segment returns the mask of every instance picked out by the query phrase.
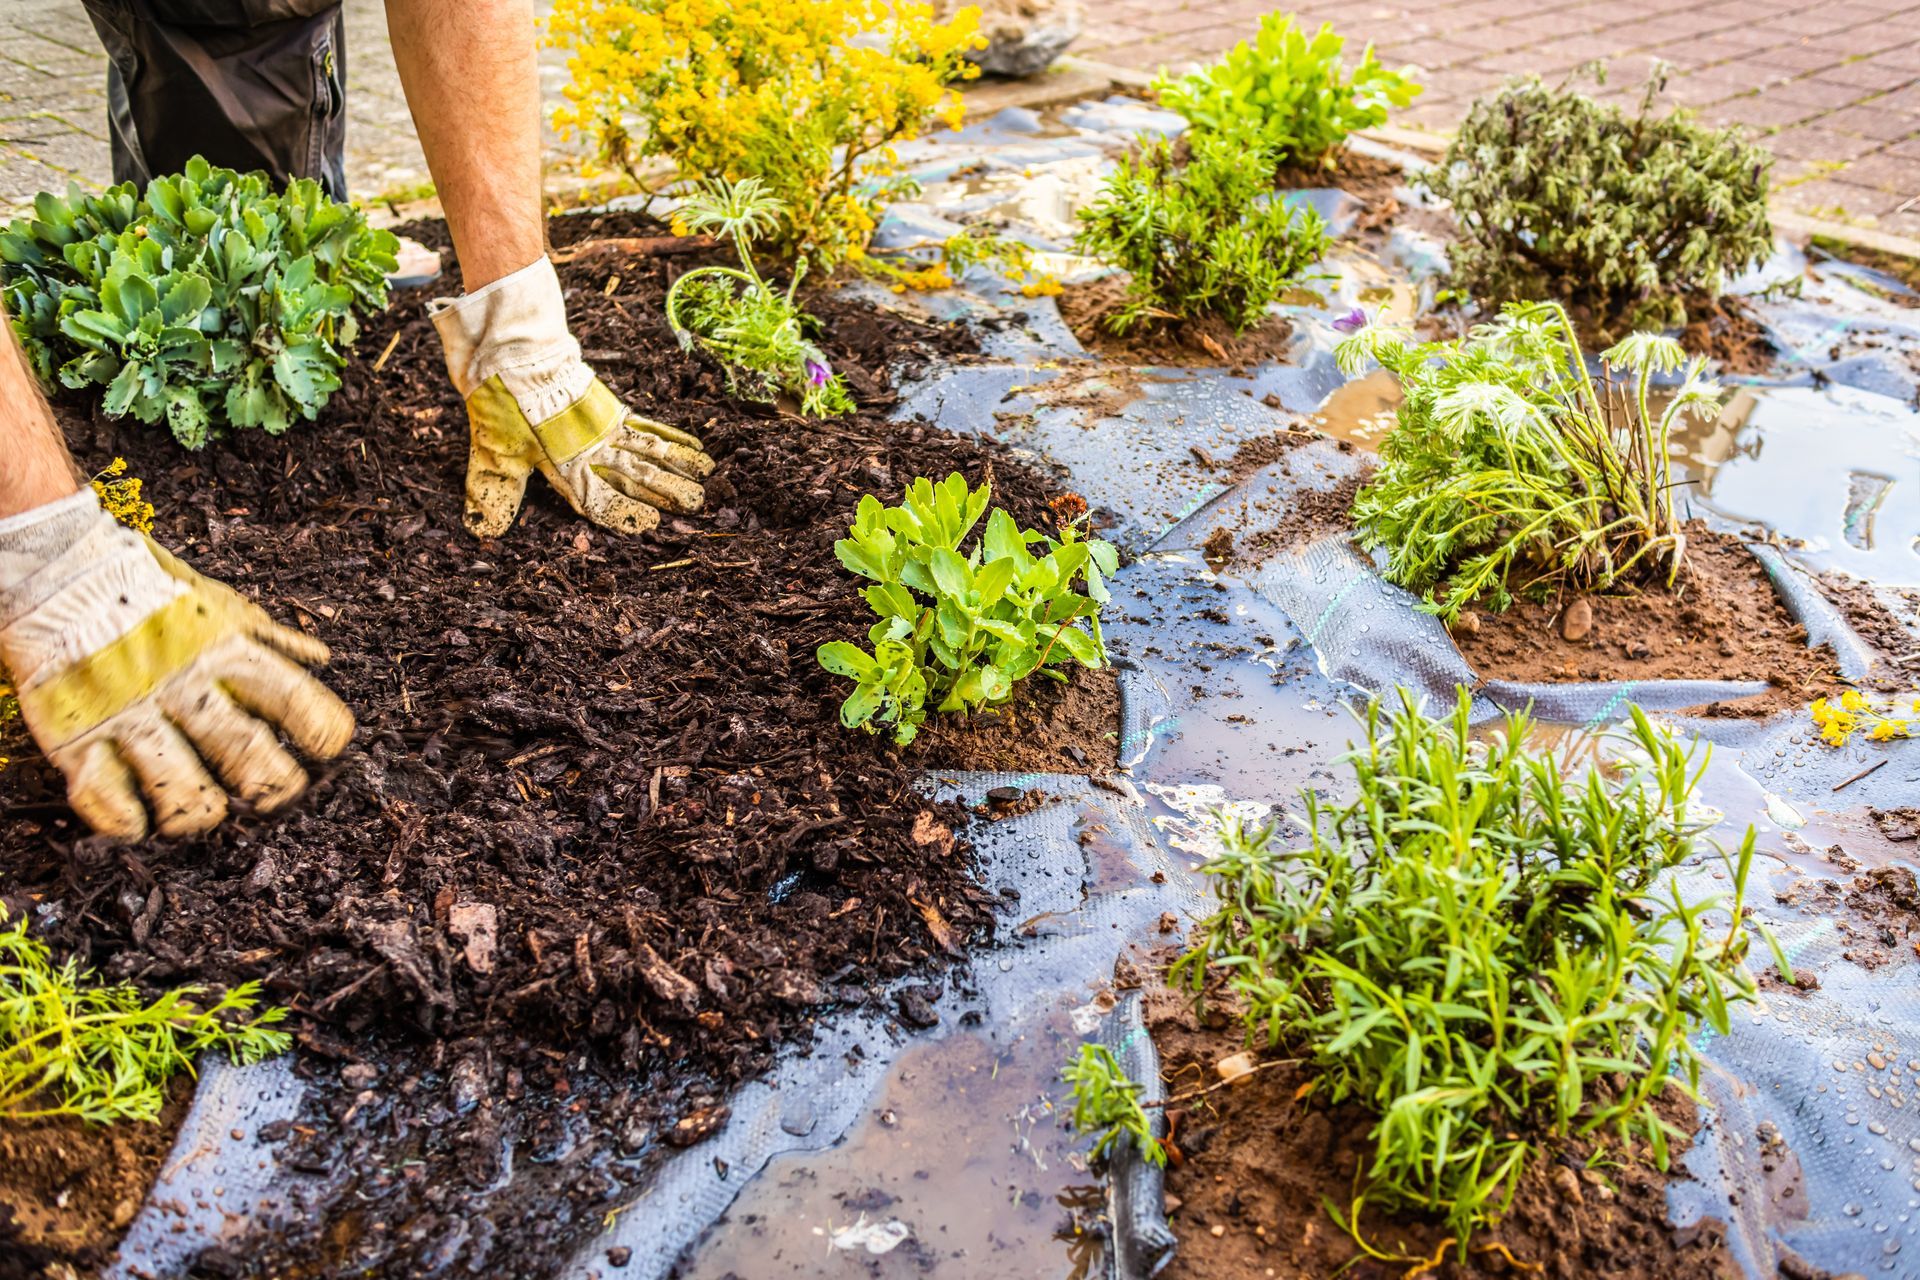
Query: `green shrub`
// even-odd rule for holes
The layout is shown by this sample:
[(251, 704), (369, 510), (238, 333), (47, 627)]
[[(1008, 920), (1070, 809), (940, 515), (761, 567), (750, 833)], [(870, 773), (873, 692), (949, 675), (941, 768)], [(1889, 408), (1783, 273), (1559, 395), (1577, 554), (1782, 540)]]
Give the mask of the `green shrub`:
[[(1494, 610), (1506, 609), (1516, 591), (1543, 593), (1555, 587), (1602, 588), (1661, 570), (1670, 585), (1684, 562), (1685, 538), (1673, 511), (1668, 441), (1680, 417), (1718, 414), (1721, 388), (1701, 378), (1702, 360), (1692, 361), (1677, 392), (1663, 389), (1664, 407), (1655, 403), (1651, 379), (1687, 362), (1678, 342), (1652, 334), (1635, 334), (1603, 353), (1603, 377), (1592, 377), (1566, 312), (1555, 303), (1513, 304), (1496, 324), (1476, 326), (1464, 341), (1410, 345), (1389, 331), (1365, 328), (1336, 348), (1342, 369), (1356, 373), (1371, 357), (1398, 377), (1404, 395), (1393, 430), (1381, 441), (1381, 465), (1357, 494), (1351, 509), (1362, 545), (1387, 551), (1386, 578), (1426, 595), (1422, 607), (1451, 621), (1467, 603), (1487, 595)], [(1633, 375), (1623, 387), (1609, 376), (1614, 368)]]
[(291, 1038), (273, 1027), (287, 1012), (276, 1006), (242, 1022), (255, 1009), (258, 983), (241, 984), (204, 1008), (195, 1003), (199, 988), (174, 989), (149, 1004), (131, 986), (103, 986), (73, 961), (55, 966), (44, 943), (28, 935), (24, 918), (7, 927), (5, 909), (0, 907), (0, 1117), (14, 1121), (70, 1114), (98, 1124), (120, 1119), (158, 1120), (168, 1079), (192, 1068), (194, 1058), (205, 1049), (224, 1047), (236, 1061), (250, 1063), (287, 1051)]
[(1380, 66), (1369, 43), (1349, 77), (1341, 56), (1345, 41), (1325, 22), (1310, 39), (1291, 14), (1267, 13), (1252, 43), (1242, 41), (1215, 63), (1174, 80), (1163, 72), (1153, 83), (1162, 105), (1181, 114), (1198, 130), (1250, 136), (1269, 152), (1276, 164), (1330, 165), (1351, 132), (1384, 124), (1390, 108), (1405, 108), (1423, 89), (1403, 73)]
[(847, 641), (826, 642), (816, 653), (822, 667), (858, 683), (841, 708), (842, 723), (872, 731), (891, 723), (898, 743), (912, 741), (931, 706), (941, 712), (966, 712), (1008, 702), (1016, 682), (1036, 672), (1065, 680), (1050, 663), (1072, 660), (1092, 669), (1105, 665), (1105, 651), (1097, 614), (1109, 597), (1104, 578), (1117, 570), (1117, 551), (1107, 542), (1083, 537), (1075, 522), (1063, 522), (1058, 540), (1019, 527), (1005, 509), (994, 508), (976, 545), (965, 555), (959, 549), (988, 508), (990, 487), (972, 490), (957, 472), (936, 486), (924, 476), (911, 483), (900, 506), (886, 507), (870, 494), (861, 499), (849, 537), (835, 543), (836, 555), (848, 570), (873, 582), (863, 595), (879, 618), (869, 631), (872, 654)]
[(104, 412), (168, 426), (181, 445), (196, 449), (228, 425), (283, 433), (296, 418), (313, 419), (335, 389), (356, 329), (355, 315), (383, 309), (397, 242), (391, 233), (369, 228), (358, 209), (327, 199), (317, 183), (301, 178), (276, 193), (264, 173), (241, 175), (195, 158), (183, 174), (153, 179), (142, 195), (126, 183), (93, 197), (72, 186), (65, 200), (42, 192), (31, 219), (15, 219), (0, 236), (0, 284), (29, 362), (42, 380), (74, 388), (105, 387)]
[(1431, 191), (1451, 202), (1461, 231), (1451, 250), (1455, 273), (1478, 296), (1494, 301), (1554, 298), (1591, 305), (1602, 320), (1618, 318), (1630, 324), (1683, 323), (1685, 293), (1717, 294), (1725, 279), (1765, 261), (1773, 246), (1767, 206), (1771, 157), (1764, 149), (1743, 143), (1735, 131), (1702, 128), (1684, 109), (1657, 115), (1652, 104), (1662, 78), (1654, 77), (1636, 113), (1629, 115), (1563, 87), (1550, 88), (1531, 77), (1475, 101), (1440, 164), (1422, 178)]
[(1130, 272), (1127, 303), (1106, 321), (1118, 333), (1147, 321), (1187, 319), (1215, 313), (1241, 332), (1260, 320), (1269, 306), (1319, 258), (1329, 242), (1323, 220), (1311, 209), (1291, 207), (1272, 195), (1272, 159), (1246, 135), (1200, 132), (1176, 144), (1158, 139), (1120, 161), (1094, 202), (1079, 211), (1078, 249)]
[(1552, 755), (1529, 749), (1527, 716), (1509, 716), (1504, 735), (1478, 742), (1469, 727), (1470, 696), (1462, 689), (1451, 717), (1428, 718), (1403, 689), (1391, 709), (1375, 701), (1361, 718), (1366, 737), (1342, 757), (1358, 784), (1355, 800), (1335, 807), (1306, 792), (1306, 837), (1287, 848), (1272, 829), (1227, 828), (1221, 853), (1206, 865), (1219, 905), (1169, 976), (1199, 992), (1206, 966), (1221, 969), (1242, 1003), (1249, 1037), (1287, 1046), (1320, 1069), (1317, 1091), (1335, 1103), (1352, 1098), (1375, 1111), (1373, 1158), (1346, 1220), (1357, 1236), (1361, 1208), (1415, 1206), (1445, 1214), (1464, 1254), (1468, 1232), (1507, 1205), (1523, 1166), (1540, 1140), (1612, 1129), (1624, 1140), (1643, 1136), (1664, 1168), (1670, 1133), (1652, 1105), (1671, 1080), (1697, 1091), (1702, 1056), (1691, 1038), (1705, 1026), (1727, 1034), (1729, 1004), (1753, 998), (1741, 909), (1755, 843), (1751, 827), (1728, 865), (1730, 896), (1688, 903), (1669, 873), (1701, 852), (1711, 818), (1689, 811), (1689, 798), (1706, 764), (1634, 709), (1631, 729), (1615, 738), (1616, 758), (1569, 778)]

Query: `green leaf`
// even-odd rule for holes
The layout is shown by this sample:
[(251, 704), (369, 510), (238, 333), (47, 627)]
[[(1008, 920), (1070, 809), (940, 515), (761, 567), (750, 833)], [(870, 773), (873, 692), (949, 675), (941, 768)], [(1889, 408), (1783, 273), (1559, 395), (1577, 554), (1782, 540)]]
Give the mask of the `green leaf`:
[(843, 641), (833, 641), (822, 644), (815, 653), (821, 666), (831, 673), (857, 680), (867, 680), (878, 671), (878, 666), (874, 659), (854, 645)]

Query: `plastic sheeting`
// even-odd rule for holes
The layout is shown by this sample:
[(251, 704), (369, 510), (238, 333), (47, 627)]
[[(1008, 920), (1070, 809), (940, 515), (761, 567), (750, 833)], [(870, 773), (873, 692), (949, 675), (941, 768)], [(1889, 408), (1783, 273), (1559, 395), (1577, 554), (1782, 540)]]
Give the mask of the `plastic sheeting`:
[[(1379, 258), (1343, 247), (1329, 264), (1336, 278), (1283, 306), (1296, 330), (1286, 361), (1246, 371), (1112, 367), (1089, 359), (1048, 298), (1027, 299), (982, 267), (952, 290), (911, 301), (862, 285), (876, 301), (979, 322), (984, 359), (905, 387), (902, 410), (959, 431), (991, 432), (1034, 459), (1063, 467), (1135, 559), (1114, 581), (1125, 704), (1121, 780), (973, 775), (930, 782), (969, 797), (996, 785), (1039, 786), (1054, 798), (1031, 813), (973, 830), (987, 880), (1018, 897), (995, 937), (936, 1003), (945, 1036), (961, 1023), (1004, 1042), (1085, 1010), (1088, 985), (1105, 979), (1122, 944), (1151, 936), (1162, 913), (1190, 916), (1202, 903), (1193, 869), (1207, 853), (1217, 812), (1262, 816), (1309, 784), (1338, 791), (1343, 779), (1327, 766), (1346, 738), (1341, 699), (1403, 683), (1450, 702), (1455, 684), (1477, 682), (1441, 626), (1338, 536), (1287, 549), (1241, 578), (1215, 574), (1196, 551), (1212, 528), (1287, 506), (1302, 487), (1331, 488), (1359, 459), (1321, 442), (1239, 482), (1210, 460), (1299, 422), (1345, 381), (1332, 361), (1333, 319), (1359, 303), (1374, 309), (1428, 299), (1443, 256), (1431, 238), (1396, 230)], [(1677, 1217), (1728, 1220), (1739, 1257), (1754, 1275), (1770, 1275), (1783, 1249), (1835, 1270), (1920, 1275), (1914, 1213), (1920, 1202), (1920, 1027), (1911, 960), (1869, 975), (1839, 961), (1831, 923), (1781, 911), (1760, 891), (1755, 904), (1800, 961), (1823, 971), (1818, 991), (1766, 995), (1710, 1053), (1712, 1113), (1674, 1198)], [(730, 1097), (731, 1119), (714, 1138), (678, 1155), (572, 1259), (575, 1276), (663, 1277), (680, 1265), (760, 1171), (827, 1151), (857, 1125), (915, 1038), (884, 1017), (857, 1011), (823, 1018), (818, 1039)], [(1066, 280), (1099, 272), (1071, 252), (1071, 209), (1088, 197), (1115, 148), (1142, 134), (1177, 132), (1178, 118), (1118, 97), (1046, 117), (1014, 110), (902, 149), (925, 197), (895, 209), (879, 233), (883, 246), (927, 245), (982, 215), (999, 220)], [(299, 1086), (284, 1063), (241, 1070), (210, 1062), (167, 1173), (129, 1233), (115, 1276), (176, 1276), (209, 1243), (242, 1249), (249, 1230), (286, 1215), (336, 1211), (327, 1180), (275, 1165), (255, 1136), (260, 1125), (298, 1112)], [(1576, 685), (1477, 684), (1478, 715), (1531, 703), (1538, 717), (1602, 728), (1635, 702), (1718, 747), (1733, 784), (1728, 828), (1758, 822), (1772, 851), (1833, 798), (1831, 786), (1871, 763), (1864, 745), (1830, 751), (1801, 723), (1682, 719), (1671, 712), (1752, 690), (1722, 683), (1666, 681)], [(1919, 334), (1870, 273), (1822, 268), (1796, 298), (1772, 289), (1758, 309), (1792, 358), (1790, 381), (1851, 386), (1896, 417), (1912, 399)], [(1123, 1157), (1108, 1188), (1115, 1276), (1145, 1276), (1164, 1263), (1171, 1241), (1152, 1172)], [(1832, 643), (1851, 673), (1868, 654), (1790, 556), (1760, 548), (1774, 583), (1816, 640)], [(1849, 805), (1911, 803), (1920, 792), (1920, 757), (1907, 748), (1846, 791)], [(1757, 1146), (1760, 1133), (1799, 1162), (1798, 1217), (1770, 1210)], [(1138, 1031), (1137, 1002), (1124, 996), (1094, 1028), (1151, 1081), (1151, 1043)], [(1132, 873), (1102, 881), (1077, 835), (1094, 820), (1125, 846)], [(1786, 250), (1739, 287), (1754, 294), (1806, 268)], [(887, 1221), (859, 1238), (891, 1249), (916, 1228)], [(1886, 513), (1905, 472), (1855, 502)], [(1338, 220), (1346, 207), (1337, 191), (1304, 195)], [(1711, 493), (1699, 505), (1727, 525), (1768, 512), (1716, 511)], [(1776, 852), (1764, 874), (1788, 874)]]

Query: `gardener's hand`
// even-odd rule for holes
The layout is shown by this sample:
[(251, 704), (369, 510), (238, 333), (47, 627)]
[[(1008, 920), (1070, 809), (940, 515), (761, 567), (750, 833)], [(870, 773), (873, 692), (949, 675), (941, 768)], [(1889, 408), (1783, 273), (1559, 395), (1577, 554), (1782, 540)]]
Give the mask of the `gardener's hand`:
[(521, 507), (529, 474), (536, 469), (587, 519), (615, 531), (636, 534), (656, 527), (661, 510), (696, 512), (704, 499), (699, 482), (714, 466), (693, 435), (631, 413), (582, 361), (579, 345), (568, 332), (561, 286), (551, 262), (545, 258), (458, 299), (436, 299), (429, 309), (442, 341), (451, 380), (465, 399), (470, 426), (470, 453), (466, 486), (466, 525), (479, 537), (496, 537), (509, 527)]
[(298, 664), (323, 664), (329, 653), (321, 642), (274, 623), (263, 611), (223, 585), (208, 580), (104, 512), (90, 488), (69, 497), (0, 521), (0, 662), (12, 679), (24, 721), (49, 759), (65, 773), (73, 809), (106, 836), (135, 840), (149, 829), (142, 793), (160, 834), (173, 836), (206, 831), (227, 815), (228, 793), (207, 771), (210, 765), (232, 791), (264, 811), (278, 808), (302, 792), (307, 775), (276, 739), (276, 726), (309, 756), (325, 759), (342, 752), (355, 724), (345, 705)]

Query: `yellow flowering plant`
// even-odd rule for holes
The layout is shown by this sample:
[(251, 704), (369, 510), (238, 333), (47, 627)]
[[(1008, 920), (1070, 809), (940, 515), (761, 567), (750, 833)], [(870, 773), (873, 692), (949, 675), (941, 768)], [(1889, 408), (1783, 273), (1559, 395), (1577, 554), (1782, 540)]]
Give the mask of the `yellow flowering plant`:
[(898, 172), (897, 144), (916, 137), (936, 121), (958, 129), (965, 108), (950, 84), (979, 74), (964, 55), (985, 45), (971, 6), (940, 23), (927, 3), (883, 0), (557, 0), (549, 20), (548, 41), (569, 50), (570, 82), (553, 122), (563, 135), (587, 138), (601, 166), (622, 170), (644, 189), (654, 187), (641, 174), (648, 160), (666, 159), (684, 179), (759, 179), (785, 209), (778, 245), (823, 268), (862, 256), (884, 205), (913, 188)]
[[(1861, 691), (1849, 689), (1837, 699), (1822, 698), (1814, 700), (1809, 709), (1813, 723), (1820, 729), (1822, 740), (1834, 747), (1845, 746), (1856, 733), (1864, 732), (1869, 740), (1879, 742), (1915, 737), (1915, 726), (1920, 724), (1920, 697), (1890, 699), (1884, 707), (1877, 707)], [(1910, 703), (1903, 711), (1902, 702)]]

